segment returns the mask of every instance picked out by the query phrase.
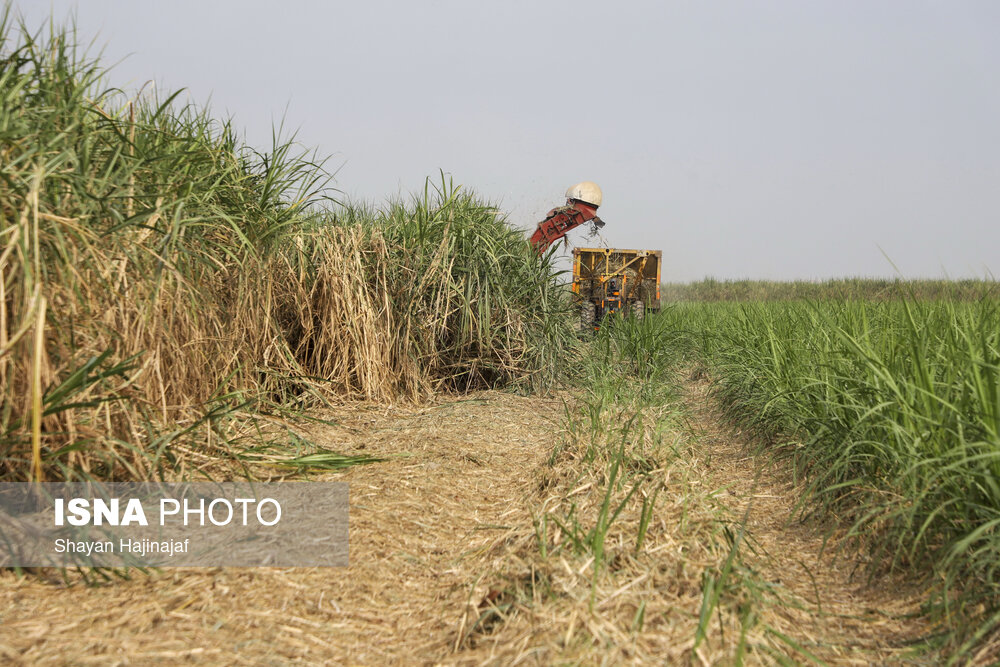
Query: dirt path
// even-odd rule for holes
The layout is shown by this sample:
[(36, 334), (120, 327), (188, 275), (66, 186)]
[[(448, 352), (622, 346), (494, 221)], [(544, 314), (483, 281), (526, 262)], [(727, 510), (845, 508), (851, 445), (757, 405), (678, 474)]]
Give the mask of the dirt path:
[(704, 379), (688, 379), (684, 386), (684, 399), (691, 416), (691, 425), (703, 457), (705, 482), (721, 491), (718, 496), (735, 517), (746, 517), (747, 545), (743, 550), (746, 560), (783, 603), (767, 605), (767, 621), (824, 662), (847, 664), (899, 663), (908, 660), (908, 644), (930, 630), (925, 624), (910, 616), (918, 613), (926, 588), (901, 576), (877, 578), (871, 582), (865, 567), (854, 552), (836, 549), (845, 531), (813, 520), (803, 522), (796, 504), (801, 497), (801, 483), (796, 483), (789, 464), (777, 460), (726, 420), (717, 404), (709, 395), (710, 383)]
[[(569, 658), (589, 663), (610, 660), (723, 662), (735, 639), (716, 642), (714, 650), (694, 649), (693, 635), (701, 599), (700, 570), (688, 563), (726, 556), (705, 546), (711, 515), (685, 509), (688, 524), (672, 520), (681, 495), (695, 488), (736, 516), (752, 501), (749, 525), (760, 556), (752, 560), (761, 580), (779, 586), (787, 603), (764, 609), (771, 627), (796, 638), (821, 658), (844, 664), (900, 660), (899, 643), (921, 628), (893, 618), (913, 608), (915, 597), (884, 586), (868, 588), (850, 578), (851, 562), (816, 558), (823, 536), (790, 522), (796, 492), (780, 469), (762, 468), (712, 411), (702, 385), (690, 384), (686, 395), (696, 426), (685, 437), (700, 455), (684, 462), (684, 476), (675, 468), (653, 471), (674, 481), (665, 516), (651, 525), (645, 560), (610, 569), (601, 600), (595, 605), (586, 565), (555, 557), (543, 564), (535, 546), (532, 515), (556, 497), (581, 497), (575, 479), (554, 479), (546, 462), (562, 430), (564, 401), (489, 392), (418, 409), (351, 405), (331, 416), (340, 427), (317, 427), (309, 434), (318, 444), (343, 452), (390, 456), (387, 462), (352, 469), (330, 478), (350, 482), (351, 567), (346, 569), (262, 569), (168, 570), (96, 588), (64, 587), (35, 578), (20, 580), (7, 571), (0, 576), (0, 653), (6, 661), (23, 664), (156, 664), (198, 661), (204, 664), (232, 664), (543, 663)], [(502, 622), (486, 624), (488, 607), (504, 600), (497, 584), (512, 572), (541, 572), (550, 565), (546, 595), (537, 584), (528, 597), (510, 598)], [(764, 652), (747, 656), (747, 662), (772, 661)], [(647, 619), (636, 626), (640, 606)]]

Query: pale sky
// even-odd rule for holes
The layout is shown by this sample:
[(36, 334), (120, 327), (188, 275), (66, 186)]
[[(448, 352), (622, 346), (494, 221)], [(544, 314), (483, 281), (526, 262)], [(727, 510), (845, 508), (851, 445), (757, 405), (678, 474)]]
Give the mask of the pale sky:
[[(161, 93), (186, 87), (186, 98), (233, 118), (253, 146), (268, 147), (272, 124), (283, 118), (302, 143), (329, 157), (338, 188), (350, 198), (377, 200), (422, 189), (424, 178), (443, 170), (508, 211), (511, 223), (528, 230), (564, 198), (565, 188), (581, 180), (597, 181), (604, 191), (604, 240), (614, 247), (663, 249), (665, 282), (715, 278), (796, 279), (897, 275), (885, 252), (904, 277), (980, 277), (1000, 274), (1000, 2), (857, 1), (717, 2), (544, 2), (438, 2), (199, 0), (13, 0), (31, 26), (76, 14), (80, 39), (112, 65), (111, 83), (136, 90), (151, 78)], [(571, 242), (591, 245), (578, 231)]]

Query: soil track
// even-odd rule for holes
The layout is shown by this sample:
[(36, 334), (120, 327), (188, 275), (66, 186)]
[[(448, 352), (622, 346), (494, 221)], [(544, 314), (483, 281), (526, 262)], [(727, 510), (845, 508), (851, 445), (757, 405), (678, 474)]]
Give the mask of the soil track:
[(871, 578), (865, 563), (852, 551), (838, 549), (846, 533), (842, 527), (801, 520), (798, 504), (802, 493), (787, 462), (781, 462), (725, 419), (717, 403), (711, 398), (709, 381), (703, 378), (686, 381), (684, 396), (705, 463), (704, 481), (722, 491), (723, 501), (735, 516), (746, 517), (746, 547), (744, 551), (748, 564), (758, 572), (763, 583), (773, 587), (778, 599), (768, 606), (768, 622), (825, 662), (840, 664), (892, 664), (907, 661), (909, 645), (931, 630), (917, 616), (927, 586), (900, 575)]
[[(155, 664), (197, 661), (206, 664), (239, 664), (551, 662), (570, 655), (547, 637), (569, 637), (591, 622), (576, 613), (565, 618), (521, 605), (520, 622), (491, 629), (490, 642), (466, 642), (509, 550), (523, 550), (539, 500), (539, 477), (560, 434), (564, 404), (560, 398), (527, 398), (490, 391), (421, 408), (350, 405), (332, 415), (339, 427), (315, 427), (308, 435), (319, 444), (339, 451), (391, 457), (384, 463), (354, 468), (329, 478), (350, 482), (351, 566), (346, 569), (173, 569), (95, 588), (63, 586), (34, 577), (19, 579), (9, 572), (0, 575), (0, 656), (20, 664)], [(916, 608), (917, 592), (899, 584), (869, 586), (850, 577), (854, 563), (818, 555), (823, 534), (794, 522), (796, 493), (783, 467), (766, 464), (770, 457), (754, 457), (740, 437), (719, 419), (701, 383), (691, 381), (685, 391), (693, 428), (684, 436), (700, 447), (689, 484), (723, 491), (711, 493), (736, 516), (749, 511), (750, 544), (758, 551), (750, 565), (785, 601), (764, 611), (771, 626), (795, 638), (824, 660), (846, 664), (902, 661), (904, 642), (926, 628), (899, 618)], [(715, 662), (726, 653), (690, 651), (700, 595), (695, 578), (684, 602), (664, 606), (677, 653), (662, 654), (660, 659)], [(585, 662), (600, 662), (600, 646), (571, 654)], [(749, 662), (771, 661), (765, 653), (748, 655)], [(650, 659), (650, 655), (635, 651), (631, 660)], [(804, 656), (788, 649), (794, 661)], [(644, 594), (657, 595), (655, 585)]]

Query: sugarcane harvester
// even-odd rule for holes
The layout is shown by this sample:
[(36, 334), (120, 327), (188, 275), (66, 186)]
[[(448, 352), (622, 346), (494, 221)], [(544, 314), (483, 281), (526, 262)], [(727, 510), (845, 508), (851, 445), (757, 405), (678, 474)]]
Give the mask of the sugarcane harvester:
[[(572, 290), (580, 304), (580, 329), (586, 333), (596, 330), (605, 316), (612, 313), (631, 314), (637, 319), (642, 319), (648, 310), (659, 310), (662, 251), (607, 248), (574, 248), (573, 253), (573, 277)], [(594, 234), (606, 224), (596, 214), (602, 202), (602, 191), (595, 182), (582, 182), (567, 189), (567, 205), (550, 210), (531, 237), (531, 242), (538, 253), (543, 253), (555, 242), (565, 237), (568, 232), (586, 223), (591, 223)]]

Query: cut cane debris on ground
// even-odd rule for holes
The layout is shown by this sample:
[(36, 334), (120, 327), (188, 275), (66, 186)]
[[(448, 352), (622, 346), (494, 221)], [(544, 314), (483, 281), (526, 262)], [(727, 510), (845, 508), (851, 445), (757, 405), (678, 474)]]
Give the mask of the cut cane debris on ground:
[[(602, 555), (571, 546), (574, 516), (583, 534), (601, 519), (608, 481), (585, 457), (590, 435), (573, 422), (589, 408), (566, 395), (540, 399), (487, 391), (418, 408), (357, 404), (326, 415), (339, 426), (305, 426), (318, 444), (386, 461), (312, 478), (345, 480), (351, 484), (351, 564), (349, 569), (262, 569), (168, 570), (96, 587), (71, 586), (6, 572), (0, 578), (0, 652), (19, 664), (198, 662), (205, 664), (270, 664), (294, 662), (507, 664), (519, 660), (529, 663), (646, 661), (726, 663), (739, 656), (748, 664), (818, 659), (837, 664), (904, 661), (909, 640), (925, 628), (904, 615), (914, 610), (915, 597), (884, 581), (869, 587), (849, 560), (817, 559), (824, 534), (796, 524), (795, 493), (786, 475), (755, 453), (705, 406), (704, 386), (696, 383), (686, 390), (690, 416), (665, 410), (643, 414), (648, 458), (639, 470), (618, 473), (631, 481), (612, 492)], [(615, 519), (610, 516), (630, 491), (636, 474), (651, 476)], [(655, 505), (636, 553), (644, 506)], [(608, 403), (599, 415), (603, 419), (630, 406)], [(547, 553), (541, 553), (539, 531), (548, 530)], [(739, 525), (751, 499), (747, 532)], [(730, 538), (738, 536), (742, 543), (734, 557)], [(569, 529), (560, 538), (557, 518)]]
[(524, 497), (531, 473), (544, 462), (550, 439), (557, 433), (562, 404), (558, 399), (529, 399), (490, 391), (421, 408), (355, 404), (323, 416), (338, 421), (338, 427), (314, 426), (311, 433), (318, 443), (352, 453), (386, 458), (378, 465), (355, 467), (340, 474), (310, 477), (350, 483), (350, 568), (168, 570), (101, 587), (61, 587), (31, 578), (19, 580), (9, 571), (2, 577), (0, 641), (8, 657), (26, 664), (61, 664), (87, 661), (148, 664), (163, 656), (182, 661), (197, 658), (208, 664), (283, 664), (290, 661), (358, 664), (430, 662), (450, 656), (460, 618), (486, 563), (481, 556), (513, 527), (531, 523), (525, 507), (510, 500)]
[(631, 322), (595, 342), (587, 386), (564, 416), (565, 436), (539, 474), (539, 485), (527, 499), (533, 521), (495, 551), (492, 569), (497, 573), (463, 619), (459, 657), (486, 663), (551, 662), (705, 664), (807, 662), (844, 664), (899, 663), (917, 659), (910, 645), (930, 628), (909, 616), (919, 610), (921, 590), (904, 578), (867, 582), (864, 569), (849, 559), (834, 559), (837, 542), (820, 523), (800, 523), (797, 503), (801, 489), (791, 483), (791, 471), (725, 423), (702, 381), (677, 382), (661, 362), (676, 353), (668, 336), (657, 345), (631, 346), (644, 329)]

